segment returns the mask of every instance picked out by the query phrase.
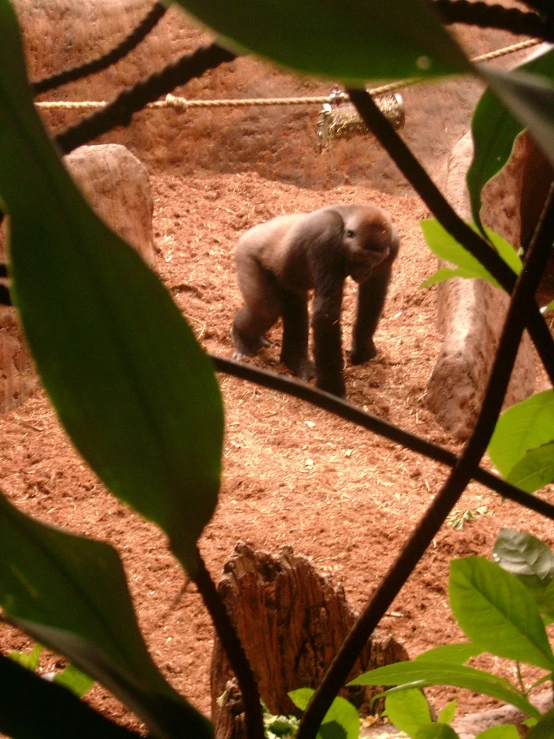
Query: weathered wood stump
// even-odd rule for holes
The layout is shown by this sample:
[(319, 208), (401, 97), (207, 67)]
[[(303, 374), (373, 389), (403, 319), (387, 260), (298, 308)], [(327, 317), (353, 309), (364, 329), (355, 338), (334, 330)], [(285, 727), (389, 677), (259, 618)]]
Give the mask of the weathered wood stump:
[[(255, 551), (246, 543), (238, 541), (235, 551), (225, 564), (223, 577), (218, 584), (218, 589), (236, 627), (256, 677), (262, 699), (273, 714), (299, 714), (286, 693), (304, 687), (316, 688), (356, 618), (356, 614), (347, 602), (341, 585), (334, 589), (329, 578), (317, 573), (306, 556), (294, 555), (290, 547), (283, 547), (277, 556), (261, 551)], [(212, 654), (211, 683), (212, 719), (216, 727), (216, 739), (237, 739), (244, 736), (241, 716), (242, 706), (227, 658), (220, 642), (216, 637)], [(350, 678), (370, 669), (409, 658), (406, 651), (393, 637), (375, 634), (365, 647), (352, 671)], [(364, 712), (370, 711), (369, 702), (383, 688), (369, 687), (344, 688), (342, 694)]]

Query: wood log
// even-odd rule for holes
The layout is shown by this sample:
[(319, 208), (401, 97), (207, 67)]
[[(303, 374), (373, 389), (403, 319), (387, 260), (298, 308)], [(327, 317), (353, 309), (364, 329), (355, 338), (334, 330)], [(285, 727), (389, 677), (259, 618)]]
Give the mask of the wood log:
[[(316, 688), (355, 620), (357, 615), (347, 602), (342, 586), (334, 587), (328, 577), (317, 573), (306, 556), (295, 555), (290, 547), (283, 547), (276, 557), (264, 551), (255, 551), (246, 543), (238, 542), (232, 555), (225, 564), (223, 577), (218, 584), (218, 590), (236, 627), (257, 680), (262, 700), (273, 714), (299, 714), (287, 694), (294, 689), (305, 687)], [(212, 719), (216, 727), (216, 739), (237, 739), (243, 735), (237, 717), (237, 693), (230, 683), (232, 672), (221, 643), (216, 636), (212, 654), (211, 681)], [(391, 635), (375, 634), (362, 651), (349, 679), (367, 670), (408, 658), (406, 651)], [(371, 698), (383, 689), (371, 686), (342, 689), (341, 694), (355, 704), (362, 713), (375, 712), (379, 705), (369, 706)]]

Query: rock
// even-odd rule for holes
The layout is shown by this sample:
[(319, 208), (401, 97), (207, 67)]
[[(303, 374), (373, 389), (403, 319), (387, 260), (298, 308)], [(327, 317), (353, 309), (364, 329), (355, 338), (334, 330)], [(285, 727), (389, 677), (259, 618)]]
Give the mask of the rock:
[[(152, 265), (154, 257), (152, 225), (153, 203), (147, 170), (138, 159), (122, 145), (109, 145), (80, 147), (65, 158), (65, 162), (76, 182), (91, 206), (104, 221), (123, 238), (136, 248), (148, 264)], [(21, 334), (14, 308), (0, 306), (0, 414), (19, 405), (39, 386), (34, 366)], [(1, 227), (0, 230), (0, 263), (6, 259)]]
[[(334, 588), (328, 578), (318, 574), (305, 556), (294, 555), (290, 547), (283, 547), (276, 557), (262, 551), (255, 551), (243, 542), (239, 542), (226, 564), (218, 589), (236, 627), (257, 680), (262, 700), (273, 714), (299, 714), (286, 693), (301, 687), (317, 687), (357, 616), (346, 600), (342, 587)], [(238, 727), (236, 691), (230, 683), (232, 672), (220, 642), (216, 637), (212, 654), (211, 679), (212, 716), (218, 739), (231, 739), (229, 731), (238, 739), (241, 734), (232, 733)], [(406, 651), (393, 637), (375, 633), (364, 649), (351, 673), (351, 677), (373, 668), (408, 658)], [(373, 686), (343, 689), (342, 693), (363, 712), (369, 710), (369, 700), (383, 689)], [(225, 693), (222, 708), (217, 700)]]
[[(440, 330), (444, 337), (442, 348), (428, 384), (426, 402), (442, 427), (462, 441), (469, 437), (480, 409), (497, 348), (510, 298), (501, 290), (482, 280), (453, 279), (438, 285), (438, 317)], [(520, 210), (523, 177), (529, 149), (526, 137), (520, 137), (508, 166), (487, 186), (483, 195), (483, 221), (513, 244), (515, 248), (519, 248), (521, 227)], [(473, 150), (471, 134), (467, 133), (455, 146), (443, 177), (443, 191), (460, 216), (466, 219), (471, 219), (468, 196), (465, 185), (465, 174), (471, 162)], [(503, 407), (525, 399), (534, 391), (535, 371), (530, 339), (525, 331)]]
[(152, 265), (154, 258), (152, 223), (153, 203), (148, 173), (143, 164), (129, 151), (123, 145), (113, 144), (80, 147), (64, 158), (66, 164), (74, 180), (92, 208), (119, 236), (136, 248), (147, 264)]

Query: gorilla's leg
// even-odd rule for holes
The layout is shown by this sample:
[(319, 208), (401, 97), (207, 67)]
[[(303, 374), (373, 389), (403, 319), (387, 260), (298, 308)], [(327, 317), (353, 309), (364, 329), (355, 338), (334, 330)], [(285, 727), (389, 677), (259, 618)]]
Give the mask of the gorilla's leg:
[(255, 258), (246, 252), (237, 252), (237, 273), (239, 285), (244, 298), (245, 304), (237, 313), (233, 322), (231, 334), (235, 351), (234, 357), (253, 356), (264, 346), (269, 346), (264, 334), (276, 323), (281, 313), (281, 307), (279, 291), (276, 281), (273, 275), (262, 267)]
[(305, 295), (282, 291), (281, 298), (283, 325), (283, 337), (280, 361), (286, 365), (294, 374), (304, 381), (312, 379), (315, 374), (314, 364), (310, 360), (308, 354), (309, 321), (307, 301), (307, 296)]

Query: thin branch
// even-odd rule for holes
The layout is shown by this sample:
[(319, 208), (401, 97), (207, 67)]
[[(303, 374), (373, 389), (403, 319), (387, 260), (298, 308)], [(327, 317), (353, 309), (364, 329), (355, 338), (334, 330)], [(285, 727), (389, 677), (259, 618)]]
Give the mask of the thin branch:
[(32, 93), (36, 95), (46, 92), (68, 83), (101, 71), (113, 65), (129, 54), (151, 32), (167, 11), (167, 7), (158, 1), (132, 32), (119, 44), (101, 57), (78, 66), (67, 69), (36, 82), (32, 84)]
[[(497, 280), (507, 292), (511, 293), (514, 287), (516, 275), (487, 242), (461, 219), (447, 201), (408, 147), (365, 90), (349, 89), (348, 93), (360, 116), (443, 227), (478, 260)], [(554, 342), (543, 317), (540, 312), (535, 300), (532, 296), (524, 310), (528, 329), (550, 379), (554, 385)]]
[(523, 270), (516, 283), (482, 407), (472, 435), (458, 463), (420, 521), (418, 525), (359, 617), (333, 661), (302, 718), (296, 739), (313, 739), (322, 721), (334, 698), (347, 679), (363, 647), (429, 546), (470, 481), (490, 439), (503, 402), (525, 325), (523, 316), (525, 307), (534, 294), (551, 249), (551, 235), (554, 230), (553, 188), (551, 190), (539, 228), (527, 253)]
[(63, 154), (66, 154), (117, 126), (129, 126), (133, 114), (141, 110), (147, 103), (155, 101), (161, 96), (170, 92), (176, 87), (185, 84), (194, 78), (199, 77), (207, 71), (215, 68), (224, 63), (231, 62), (236, 58), (234, 54), (214, 43), (208, 46), (200, 48), (145, 80), (122, 92), (107, 106), (59, 134), (55, 139)]
[(506, 8), (501, 5), (490, 5), (484, 2), (473, 2), (469, 0), (432, 0), (431, 5), (437, 12), (444, 24), (460, 23), (485, 28), (492, 28), (505, 30), (516, 34), (539, 38), (548, 41), (554, 40), (553, 29), (548, 27), (540, 16), (533, 12), (524, 12), (516, 8)]
[(224, 648), (240, 688), (245, 711), (247, 739), (264, 739), (264, 733), (262, 707), (255, 677), (237, 633), (223, 602), (199, 552), (197, 552), (198, 564), (193, 580), (211, 617), (218, 635)]
[[(418, 436), (405, 431), (342, 400), (335, 396), (299, 381), (292, 380), (287, 377), (256, 368), (237, 361), (213, 355), (209, 355), (218, 371), (300, 399), (381, 436), (410, 450), (453, 468), (458, 463), (458, 457), (451, 452)], [(475, 471), (474, 479), (496, 493), (544, 516), (554, 520), (554, 505), (536, 496), (528, 494), (484, 469), (480, 467)]]

